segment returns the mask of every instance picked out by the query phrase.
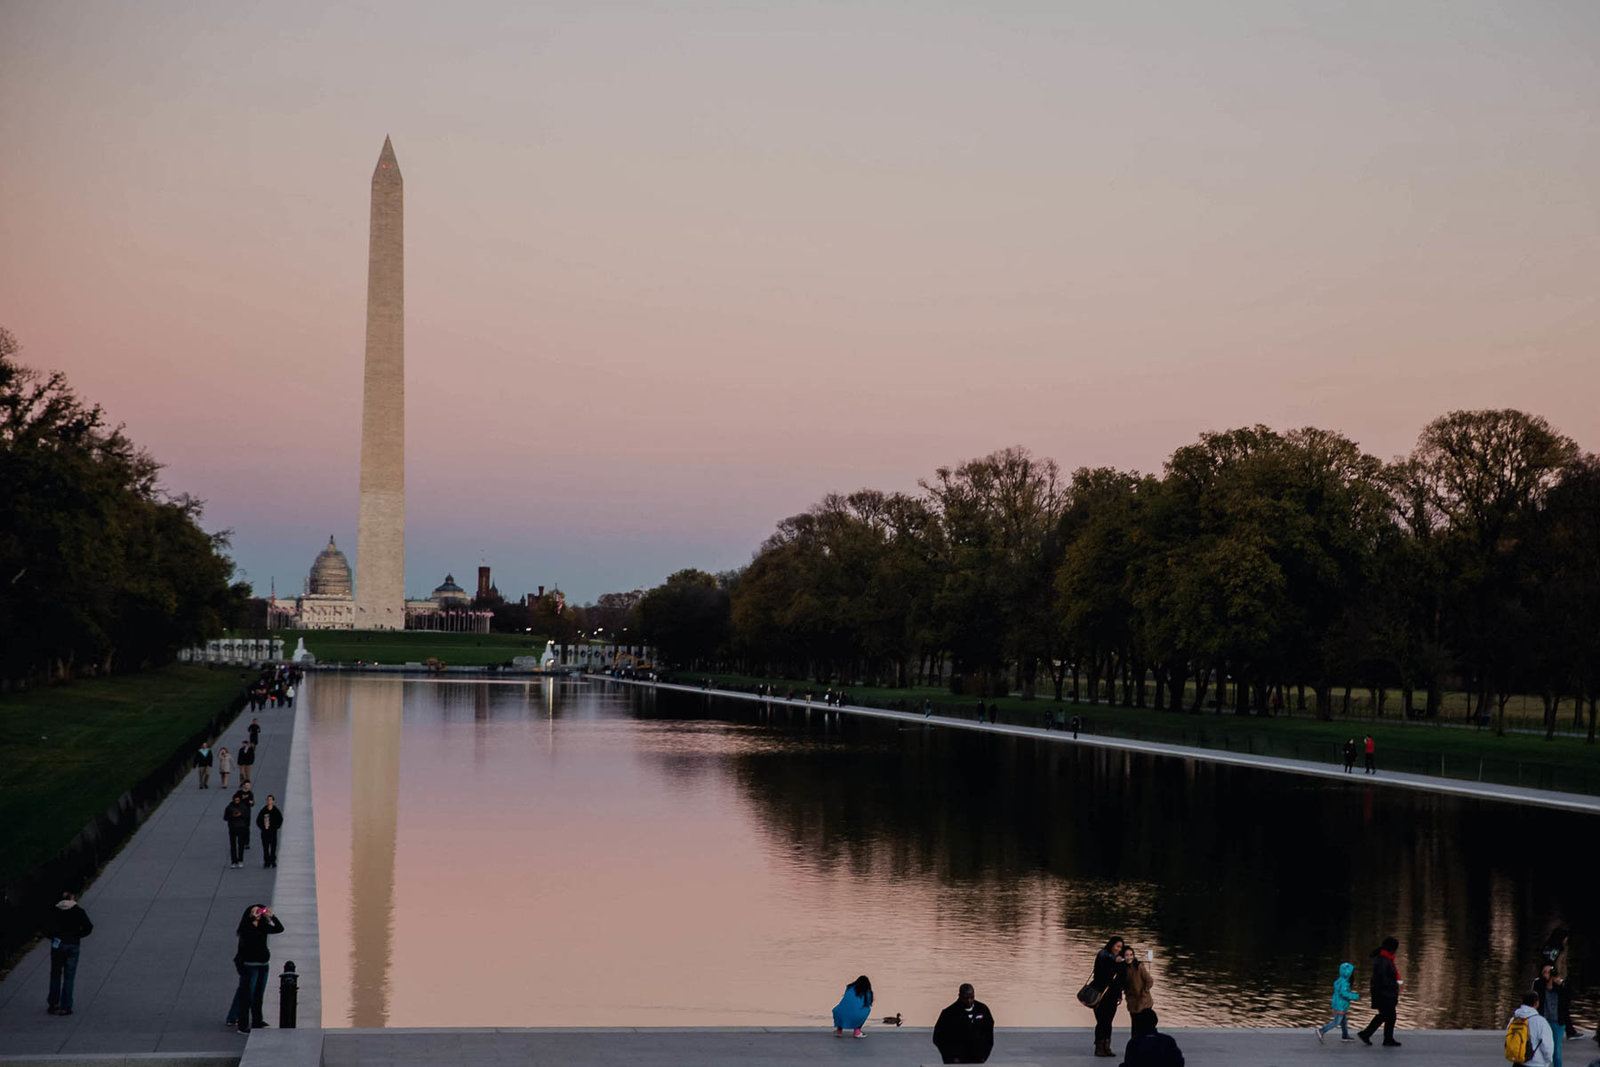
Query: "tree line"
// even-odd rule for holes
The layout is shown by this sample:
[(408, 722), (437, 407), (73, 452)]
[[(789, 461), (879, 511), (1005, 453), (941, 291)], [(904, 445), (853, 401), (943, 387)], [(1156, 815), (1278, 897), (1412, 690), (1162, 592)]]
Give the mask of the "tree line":
[(190, 496), (167, 494), (158, 483), (159, 464), (106, 419), (101, 407), (79, 400), (60, 372), (46, 375), (17, 363), (20, 347), (11, 333), (0, 327), (0, 684), (9, 685), (134, 669), (170, 661), (178, 649), (217, 634), (238, 613), (250, 590), (244, 585), (229, 585), (234, 566), (226, 554), (227, 537), (201, 529), (201, 503)]
[(1409, 717), (1437, 718), (1446, 688), (1466, 691), (1473, 721), (1504, 723), (1505, 702), (1516, 692), (1542, 695), (1548, 737), (1566, 707), (1593, 741), (1600, 674), (1600, 461), (1539, 417), (1514, 410), (1453, 411), (1427, 424), (1411, 454), (1385, 463), (1336, 432), (1313, 428), (1279, 431), (1260, 425), (1207, 434), (1172, 453), (1160, 475), (1084, 467), (1065, 477), (1056, 463), (1015, 447), (937, 471), (912, 494), (863, 490), (827, 498), (779, 524), (746, 567), (720, 576), (683, 570), (639, 599), (636, 616), (646, 638), (675, 664), (761, 675), (901, 686), (940, 678), (964, 694), (1075, 695), (1195, 713), (1207, 705), (1259, 716), (1300, 707), (1328, 719), (1354, 689), (1369, 690), (1380, 710), (1392, 700)]

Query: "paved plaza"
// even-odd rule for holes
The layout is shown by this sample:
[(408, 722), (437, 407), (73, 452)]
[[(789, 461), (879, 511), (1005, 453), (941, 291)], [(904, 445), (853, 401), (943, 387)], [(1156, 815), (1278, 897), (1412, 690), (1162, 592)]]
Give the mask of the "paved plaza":
[[(870, 1029), (865, 1040), (835, 1039), (825, 1025), (812, 1029), (599, 1029), (326, 1031), (322, 1062), (330, 1067), (383, 1067), (416, 1064), (496, 1067), (581, 1064), (593, 1067), (737, 1067), (813, 1067), (818, 1064), (908, 1065), (940, 1063), (928, 1028)], [(1499, 1032), (1453, 1031), (1401, 1034), (1402, 1049), (1369, 1048), (1357, 1042), (1319, 1046), (1308, 1030), (1256, 1029), (1171, 1030), (1193, 1067), (1209, 1064), (1254, 1067), (1326, 1064), (1372, 1064), (1398, 1062), (1425, 1067), (1503, 1062)], [(1001, 1029), (996, 1032), (996, 1049), (989, 1062), (1001, 1065), (1117, 1062), (1094, 1059), (1090, 1029)], [(1120, 1024), (1114, 1046), (1120, 1055), (1128, 1034)]]
[[(156, 810), (83, 895), (82, 904), (96, 927), (84, 943), (76, 980), (74, 1015), (60, 1018), (45, 1013), (50, 951), (42, 940), (0, 983), (0, 1055), (147, 1053), (241, 1053), (247, 1039), (222, 1026), (238, 981), (232, 962), (236, 946), (235, 929), (246, 906), (270, 902), (281, 915), (287, 931), (272, 940), (273, 964), (267, 999), (267, 1020), (277, 1024), (277, 976), (285, 959), (313, 964), (301, 994), (303, 1016), (319, 1022), (312, 859), (308, 753), (300, 746), (299, 788), (290, 786), (291, 752), (296, 734), (295, 719), (307, 706), (302, 698), (296, 710), (267, 708), (258, 714), (262, 729), (252, 784), (258, 812), (271, 792), (285, 812), (278, 869), (263, 869), (257, 830), (242, 870), (229, 868), (227, 833), (221, 814), (239, 781), (235, 773), (225, 791), (214, 769), (209, 790), (200, 790), (193, 771)], [(217, 739), (235, 754), (252, 717), (247, 710)], [(280, 889), (304, 895), (309, 885), (310, 908), (285, 898)]]

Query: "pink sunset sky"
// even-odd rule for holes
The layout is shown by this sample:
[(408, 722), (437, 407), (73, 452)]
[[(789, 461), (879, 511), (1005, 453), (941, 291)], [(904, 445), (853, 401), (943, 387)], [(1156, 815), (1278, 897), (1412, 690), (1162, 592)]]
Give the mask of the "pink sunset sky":
[(1337, 428), (1384, 458), (1408, 450), (1425, 421), (1455, 407), (1516, 406), (1542, 414), (1589, 449), (1600, 447), (1600, 60), (1600, 3), (1554, 2), (874, 3), (109, 3), (8, 0), (0, 6), (0, 321), (24, 343), (23, 362), (61, 371), (167, 465), (166, 485), (208, 500), (207, 525), (233, 529), (237, 564), (258, 589), (295, 593), (330, 532), (354, 556), (370, 174), (387, 133), (407, 184), (408, 590), (418, 594), (487, 560), (506, 595), (558, 584), (577, 600), (657, 582), (673, 569), (738, 567), (779, 520), (832, 491), (911, 488), (936, 467), (1020, 443), (1063, 464), (1151, 468), (1202, 431), (1258, 422)]

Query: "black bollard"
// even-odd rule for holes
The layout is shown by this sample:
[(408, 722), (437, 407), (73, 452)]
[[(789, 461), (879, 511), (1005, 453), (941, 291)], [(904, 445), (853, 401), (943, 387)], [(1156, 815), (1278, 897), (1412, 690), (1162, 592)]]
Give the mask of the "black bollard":
[(279, 1027), (285, 1029), (296, 1028), (297, 1022), (298, 978), (293, 961), (287, 961), (280, 977), (280, 1008)]

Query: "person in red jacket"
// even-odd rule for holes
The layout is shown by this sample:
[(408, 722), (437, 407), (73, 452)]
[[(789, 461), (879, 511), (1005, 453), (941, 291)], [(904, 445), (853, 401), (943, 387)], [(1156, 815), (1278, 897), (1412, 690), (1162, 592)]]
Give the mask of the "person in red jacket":
[(1364, 744), (1365, 756), (1365, 773), (1376, 774), (1375, 757), (1375, 740), (1370, 734), (1365, 736)]

